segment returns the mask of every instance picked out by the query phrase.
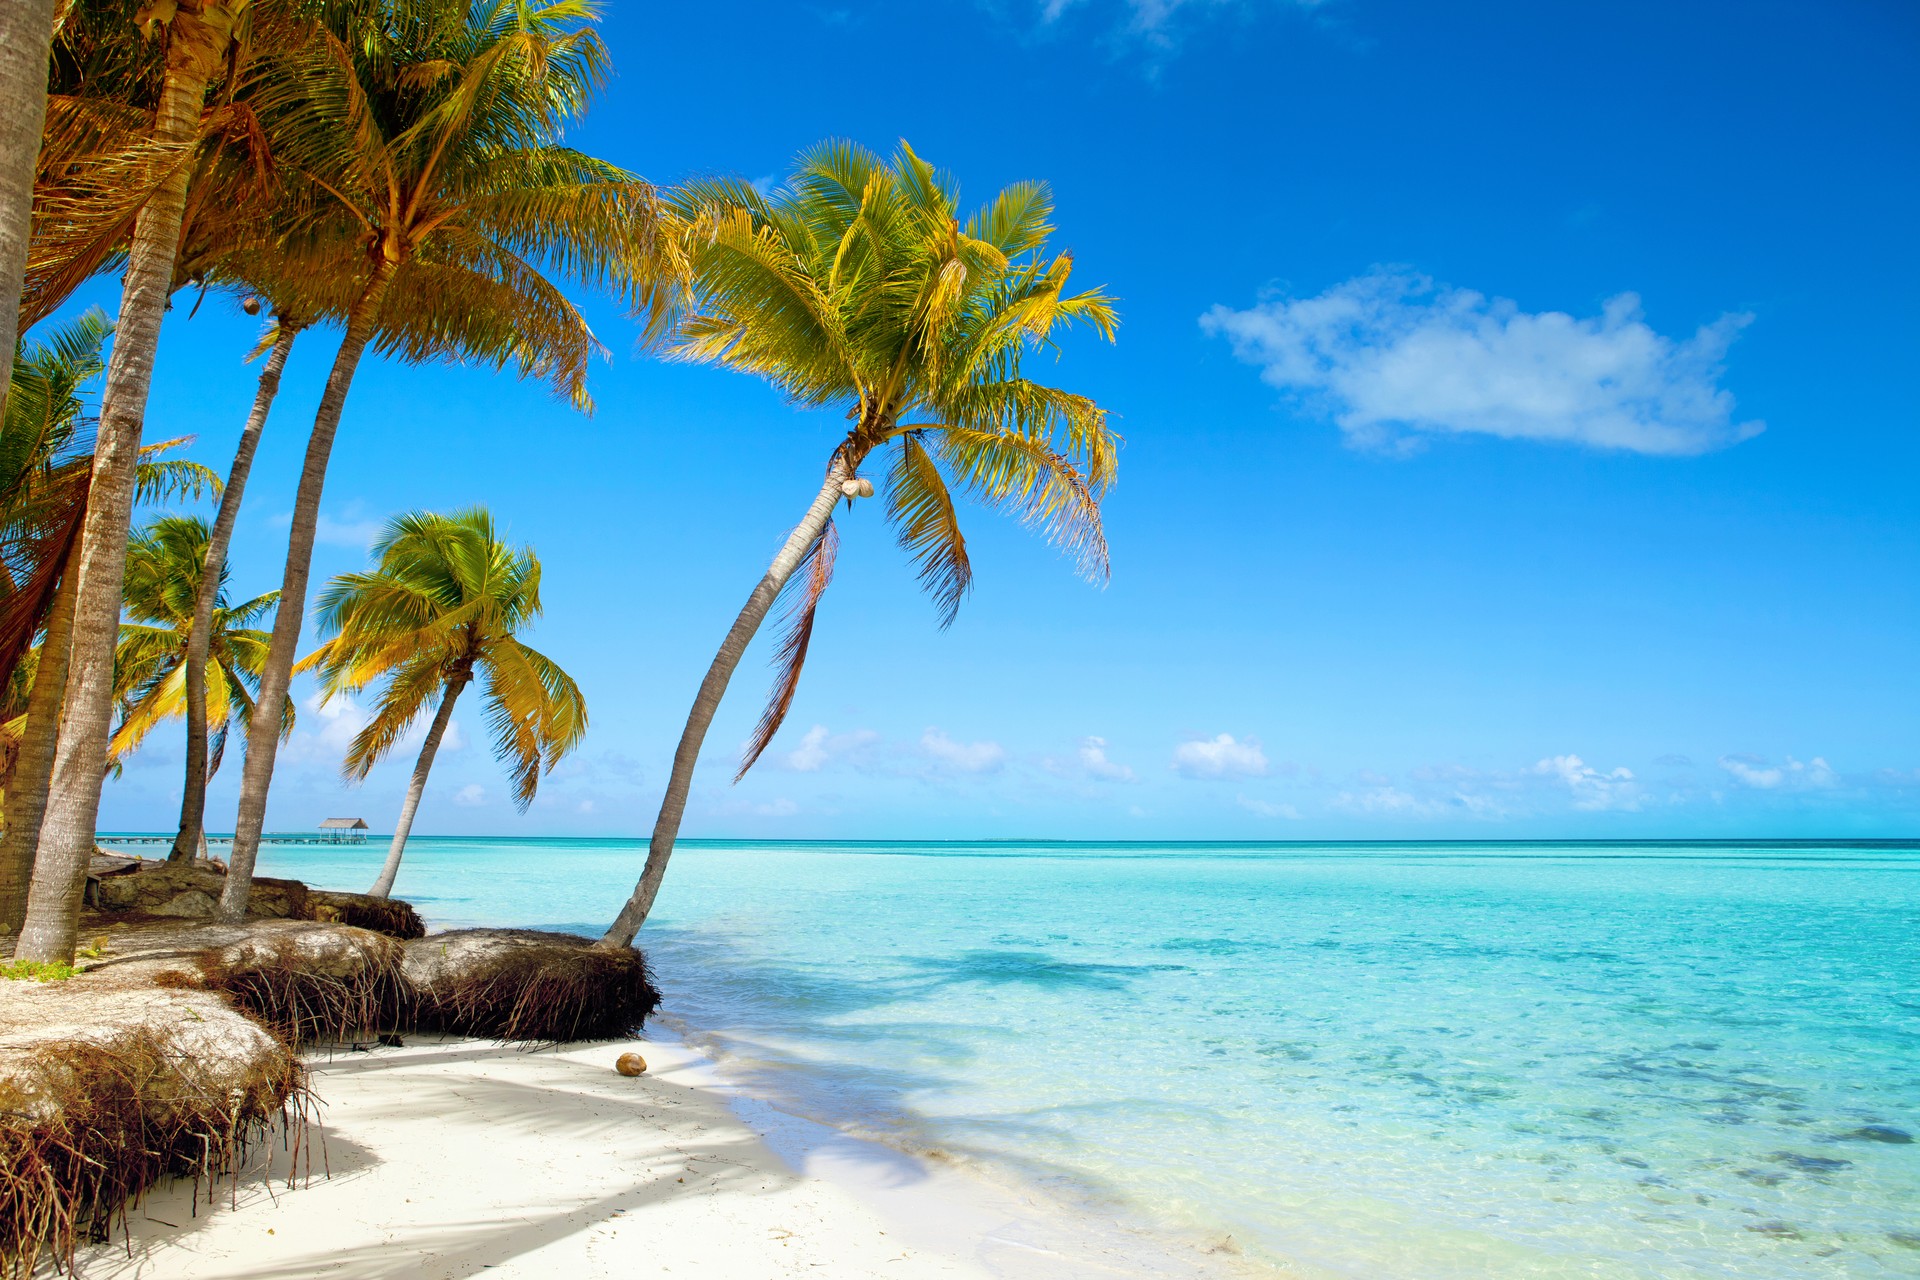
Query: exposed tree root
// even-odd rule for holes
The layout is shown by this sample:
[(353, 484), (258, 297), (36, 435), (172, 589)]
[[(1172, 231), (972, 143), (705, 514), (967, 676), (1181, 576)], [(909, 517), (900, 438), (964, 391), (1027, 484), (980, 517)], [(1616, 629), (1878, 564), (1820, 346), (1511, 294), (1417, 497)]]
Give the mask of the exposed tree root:
[(237, 1006), (297, 1046), (332, 1040), (346, 1040), (403, 1025), (409, 1016), (410, 986), (401, 972), (406, 949), (401, 942), (376, 932), (344, 925), (295, 922), (254, 926), (244, 939), (204, 952), (198, 959), (201, 985), (229, 996)]
[(84, 973), (62, 982), (0, 981), (0, 1280), (23, 1280), (39, 1265), (70, 1269), (77, 1244), (106, 1238), (145, 1189), (169, 1174), (195, 1177), (209, 1194), (280, 1121), (298, 1160), (305, 1142), (310, 1094), (294, 1047), (384, 1030), (417, 1029), (532, 1043), (623, 1038), (637, 1032), (661, 999), (639, 951), (603, 952), (583, 937), (519, 930), (464, 930), (406, 942), (341, 923), (264, 919), (233, 926), (182, 919), (92, 919), (85, 924), (94, 941)]
[(624, 1038), (637, 1033), (661, 999), (643, 955), (631, 947), (617, 953), (596, 948), (587, 938), (533, 931), (473, 929), (433, 935), (407, 944), (404, 970), (416, 992), (416, 1023), (423, 1028), (508, 1041), (543, 1043)]
[[(287, 1140), (297, 1147), (306, 1139), (308, 1097), (305, 1073), (292, 1049), (237, 1013), (211, 1018), (204, 1008), (187, 1008), (195, 1017), (169, 1025), (158, 1020), (94, 1029), (82, 1037), (0, 1049), (0, 1277), (26, 1277), (45, 1259), (57, 1270), (71, 1269), (77, 1243), (104, 1239), (142, 1192), (165, 1176), (189, 1176), (201, 1183), (210, 1202), (218, 1181), (235, 1170), (250, 1146), (267, 1138), (278, 1119)], [(171, 993), (153, 992), (157, 1003), (168, 1004)]]
[(332, 921), (366, 929), (405, 941), (425, 937), (426, 926), (412, 905), (404, 900), (375, 898), (368, 895), (309, 889), (304, 918), (319, 921)]

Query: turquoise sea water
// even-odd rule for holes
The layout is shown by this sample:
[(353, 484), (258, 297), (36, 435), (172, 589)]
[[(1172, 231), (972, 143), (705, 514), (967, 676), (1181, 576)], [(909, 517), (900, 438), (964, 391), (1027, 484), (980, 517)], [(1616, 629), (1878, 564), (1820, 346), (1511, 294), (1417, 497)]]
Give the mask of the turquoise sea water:
[[(677, 856), (655, 919), (644, 935), (674, 1015), (728, 1055), (753, 1088), (796, 1111), (970, 1157), (1212, 1241), (1230, 1235), (1247, 1257), (1350, 1277), (1920, 1277), (1920, 1140), (1920, 1069), (1920, 844), (1888, 842), (1725, 845), (1433, 845), (757, 844), (687, 842)], [(437, 924), (519, 924), (598, 930), (629, 889), (645, 850), (635, 841), (417, 839), (398, 885)], [(262, 871), (344, 888), (371, 881), (382, 848), (270, 847)]]

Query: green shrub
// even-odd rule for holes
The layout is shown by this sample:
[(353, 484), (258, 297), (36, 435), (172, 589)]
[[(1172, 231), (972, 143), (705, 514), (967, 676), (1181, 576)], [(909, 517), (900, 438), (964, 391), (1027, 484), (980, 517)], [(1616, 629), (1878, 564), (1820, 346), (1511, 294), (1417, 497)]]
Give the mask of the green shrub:
[(43, 962), (23, 960), (16, 960), (0, 966), (0, 978), (15, 980), (32, 980), (42, 982), (63, 981), (73, 977), (78, 971), (72, 964), (61, 962)]

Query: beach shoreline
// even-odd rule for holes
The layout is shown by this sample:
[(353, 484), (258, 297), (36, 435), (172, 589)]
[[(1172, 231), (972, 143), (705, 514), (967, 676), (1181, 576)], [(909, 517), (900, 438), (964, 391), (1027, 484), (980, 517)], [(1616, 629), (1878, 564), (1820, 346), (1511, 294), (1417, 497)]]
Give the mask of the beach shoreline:
[(974, 1260), (990, 1276), (1038, 1280), (1084, 1276), (1136, 1277), (1140, 1280), (1247, 1280), (1302, 1274), (1248, 1262), (1231, 1240), (1186, 1238), (1171, 1224), (1136, 1221), (1136, 1208), (1116, 1201), (1101, 1202), (1089, 1186), (1077, 1198), (1034, 1184), (1014, 1169), (991, 1159), (916, 1148), (899, 1131), (857, 1123), (851, 1116), (812, 1116), (735, 1078), (718, 1038), (672, 1014), (655, 1016), (660, 1035), (670, 1035), (695, 1061), (686, 1069), (725, 1099), (732, 1111), (795, 1172), (832, 1182), (896, 1225), (897, 1232), (928, 1250)]
[[(268, 1143), (238, 1180), (207, 1194), (182, 1181), (158, 1186), (128, 1212), (126, 1237), (86, 1249), (79, 1259), (84, 1275), (115, 1280), (210, 1280), (328, 1275), (361, 1277), (620, 1276), (642, 1257), (663, 1273), (737, 1277), (880, 1276), (924, 1280), (1071, 1280), (1078, 1277), (1201, 1280), (1251, 1274), (1231, 1259), (1192, 1253), (1113, 1224), (1112, 1231), (974, 1175), (785, 1113), (728, 1083), (720, 1066), (664, 1027), (646, 1040), (529, 1050), (487, 1041), (409, 1037), (405, 1047), (316, 1055), (311, 1062), (318, 1119), (299, 1167), (290, 1169), (286, 1143)], [(645, 1054), (652, 1069), (638, 1080), (618, 1076), (612, 1063), (629, 1049)]]

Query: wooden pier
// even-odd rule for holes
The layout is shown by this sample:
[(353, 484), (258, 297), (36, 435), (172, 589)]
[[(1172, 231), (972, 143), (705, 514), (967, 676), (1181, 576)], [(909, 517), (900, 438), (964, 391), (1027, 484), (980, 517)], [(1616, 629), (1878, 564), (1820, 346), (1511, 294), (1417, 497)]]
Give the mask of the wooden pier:
[[(260, 837), (261, 843), (336, 845), (366, 843), (367, 835), (363, 832), (343, 832), (334, 833), (265, 833)], [(95, 841), (103, 845), (123, 845), (172, 844), (175, 835), (134, 835), (98, 834)], [(208, 845), (231, 845), (232, 836), (207, 834), (204, 839)]]

